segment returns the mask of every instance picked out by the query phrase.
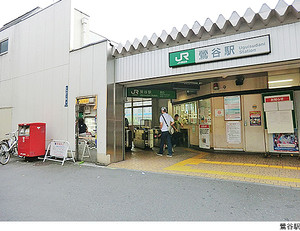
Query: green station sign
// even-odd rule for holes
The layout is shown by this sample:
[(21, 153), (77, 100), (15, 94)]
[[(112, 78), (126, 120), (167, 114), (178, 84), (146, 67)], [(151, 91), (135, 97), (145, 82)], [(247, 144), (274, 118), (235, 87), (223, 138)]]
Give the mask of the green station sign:
[(188, 65), (205, 63), (246, 57), (260, 55), (268, 54), (271, 52), (270, 39), (270, 34), (261, 36), (239, 40), (223, 43), (200, 47), (193, 49), (185, 50), (174, 52), (169, 53), (169, 67), (178, 67)]
[(170, 90), (165, 90), (149, 89), (131, 88), (127, 88), (127, 97), (131, 97), (148, 98), (152, 98), (171, 99), (175, 99), (177, 98), (176, 91)]
[(192, 50), (177, 51), (179, 52), (170, 53), (169, 56), (169, 63), (170, 67), (180, 66), (185, 65), (194, 64), (195, 62), (195, 49), (190, 49)]

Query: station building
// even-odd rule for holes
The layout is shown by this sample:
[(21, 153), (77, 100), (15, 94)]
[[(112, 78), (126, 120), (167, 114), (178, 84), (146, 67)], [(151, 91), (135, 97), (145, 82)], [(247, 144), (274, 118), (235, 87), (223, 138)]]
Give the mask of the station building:
[(160, 36), (153, 34), (150, 38), (136, 39), (133, 43), (117, 44), (89, 30), (89, 16), (73, 7), (71, 0), (62, 0), (44, 9), (37, 8), (4, 25), (0, 31), (0, 136), (9, 131), (16, 130), (20, 123), (43, 122), (47, 124), (46, 143), (53, 139), (68, 140), (79, 159), (82, 154), (82, 147), (78, 134), (76, 122), (79, 118), (83, 118), (88, 127), (89, 141), (95, 145), (91, 147), (90, 161), (105, 165), (125, 159), (125, 148), (129, 146), (128, 130), (133, 134), (133, 146), (139, 148), (151, 148), (159, 143), (158, 138), (160, 107), (167, 106), (169, 112), (173, 117), (177, 113), (183, 125), (181, 145), (209, 151), (235, 151), (241, 153), (274, 153), (299, 155), (298, 139), (299, 135), (298, 125), (300, 118), (300, 20), (300, 0), (295, 0), (291, 6), (280, 0), (274, 10), (264, 4), (256, 14), (250, 7), (241, 17), (235, 11), (227, 21), (221, 14), (215, 23), (208, 18), (202, 26), (196, 21), (191, 29), (185, 24), (180, 31), (175, 28), (169, 33), (164, 30)]

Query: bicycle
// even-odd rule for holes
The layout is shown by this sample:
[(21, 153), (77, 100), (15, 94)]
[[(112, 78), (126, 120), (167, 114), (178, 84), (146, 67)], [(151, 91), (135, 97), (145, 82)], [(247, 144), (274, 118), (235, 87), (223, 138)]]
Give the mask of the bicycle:
[(11, 155), (13, 155), (17, 156), (18, 154), (18, 139), (16, 134), (18, 131), (17, 129), (17, 131), (10, 133), (5, 134), (6, 136), (10, 136), (10, 138), (9, 139), (5, 139), (0, 142), (0, 163), (3, 165), (7, 164), (9, 162)]

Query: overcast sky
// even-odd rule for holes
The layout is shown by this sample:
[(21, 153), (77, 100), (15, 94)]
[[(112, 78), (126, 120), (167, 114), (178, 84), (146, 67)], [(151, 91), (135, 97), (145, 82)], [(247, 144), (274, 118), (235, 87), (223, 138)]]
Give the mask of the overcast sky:
[[(249, 1), (241, 0), (153, 0), (146, 1), (138, 0), (113, 0), (109, 1), (99, 0), (73, 0), (76, 7), (80, 10), (91, 16), (91, 27), (90, 29), (114, 41), (125, 44), (128, 39), (132, 43), (136, 37), (141, 41), (145, 34), (149, 39), (155, 32), (159, 37), (163, 29), (169, 34), (174, 26), (180, 31), (185, 23), (191, 28), (196, 20), (202, 25), (209, 16), (214, 23), (220, 14), (223, 14), (228, 20), (234, 10), (241, 16), (243, 16), (247, 8), (251, 7), (253, 11), (258, 13), (263, 3), (267, 3), (273, 10), (279, 0), (253, 0)], [(43, 8), (58, 0), (0, 0), (0, 27), (6, 23), (38, 6)], [(292, 4), (294, 0), (286, 0), (286, 3)]]

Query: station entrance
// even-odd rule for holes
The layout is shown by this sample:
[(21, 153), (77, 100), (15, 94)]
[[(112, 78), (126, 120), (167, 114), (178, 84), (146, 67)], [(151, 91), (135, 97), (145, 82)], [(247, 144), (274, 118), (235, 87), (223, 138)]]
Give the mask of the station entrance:
[[(284, 149), (285, 140), (281, 149), (274, 146), (277, 141), (273, 133), (268, 132), (265, 104), (265, 97), (279, 98), (283, 95), (289, 95), (291, 100), (295, 91), (269, 90), (268, 72), (257, 73), (207, 79), (190, 79), (185, 81), (146, 85), (126, 86), (126, 96), (124, 104), (125, 126), (125, 159), (140, 153), (150, 153), (154, 155), (158, 152), (160, 144), (160, 125), (159, 118), (161, 114), (161, 107), (166, 107), (173, 118), (177, 115), (180, 123), (180, 138), (176, 148), (178, 151), (187, 148), (200, 151), (228, 152), (240, 154), (247, 153), (259, 154), (261, 156), (269, 155), (269, 153), (293, 155), (299, 155), (298, 138), (297, 131), (288, 135), (292, 141), (288, 144), (289, 148)], [(290, 113), (295, 113), (292, 108)]]
[[(160, 122), (161, 108), (163, 107), (167, 108), (169, 115), (174, 116), (172, 103), (177, 97), (178, 90), (180, 90), (180, 84), (176, 83), (169, 83), (167, 84), (160, 84), (148, 86), (136, 87), (128, 87), (126, 90), (127, 96), (124, 104), (125, 128), (125, 159), (130, 157), (139, 153), (155, 154), (158, 152), (160, 145), (160, 139), (161, 135)], [(189, 147), (189, 143), (188, 130), (184, 126), (185, 121), (181, 118), (178, 118), (181, 125), (178, 129), (180, 136), (176, 144), (177, 147)], [(196, 80), (195, 82), (190, 82), (188, 87), (186, 82), (182, 84), (181, 88), (187, 91), (190, 90), (199, 90), (199, 84)], [(195, 107), (193, 110), (197, 110)], [(174, 144), (174, 138), (173, 141), (173, 146)]]

